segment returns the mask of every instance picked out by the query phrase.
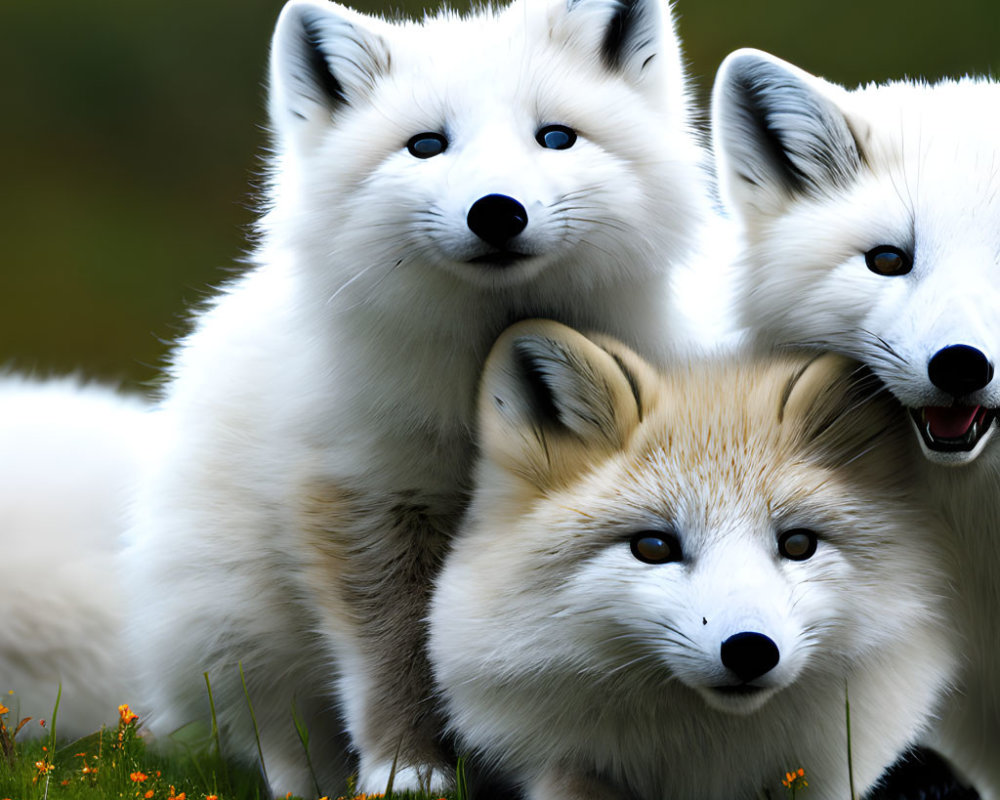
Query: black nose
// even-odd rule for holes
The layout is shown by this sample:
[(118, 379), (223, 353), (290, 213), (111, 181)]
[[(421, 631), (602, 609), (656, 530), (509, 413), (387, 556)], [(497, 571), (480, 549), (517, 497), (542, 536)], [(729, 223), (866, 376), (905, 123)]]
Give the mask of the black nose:
[(721, 646), (721, 658), (723, 665), (736, 674), (745, 684), (767, 673), (777, 665), (780, 659), (778, 646), (767, 636), (754, 632), (740, 632), (726, 639)]
[(501, 248), (525, 229), (528, 219), (526, 210), (518, 201), (508, 196), (499, 194), (491, 194), (480, 198), (471, 207), (467, 216), (468, 227), (480, 238), (494, 247)]
[(973, 347), (965, 345), (953, 345), (942, 349), (933, 356), (928, 365), (928, 376), (933, 384), (944, 391), (956, 397), (968, 394), (987, 386), (993, 378), (994, 367), (985, 354)]

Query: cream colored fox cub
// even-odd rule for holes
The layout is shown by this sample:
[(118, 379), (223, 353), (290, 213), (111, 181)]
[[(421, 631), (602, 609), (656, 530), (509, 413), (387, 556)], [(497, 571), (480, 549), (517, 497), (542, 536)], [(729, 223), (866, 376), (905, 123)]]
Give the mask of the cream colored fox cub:
[(711, 361), (659, 374), (626, 348), (602, 336), (589, 339), (557, 323), (532, 321), (505, 332), (488, 361), (480, 394), (481, 454), (470, 518), (446, 562), (431, 607), (431, 655), (452, 725), (465, 745), (511, 770), (533, 800), (752, 798), (762, 789), (781, 796), (781, 778), (789, 768), (805, 767), (814, 799), (849, 796), (844, 692), (850, 695), (855, 789), (863, 792), (924, 728), (953, 669), (955, 648), (940, 614), (943, 586), (939, 531), (910, 486), (914, 444), (898, 408), (867, 372), (838, 356)]

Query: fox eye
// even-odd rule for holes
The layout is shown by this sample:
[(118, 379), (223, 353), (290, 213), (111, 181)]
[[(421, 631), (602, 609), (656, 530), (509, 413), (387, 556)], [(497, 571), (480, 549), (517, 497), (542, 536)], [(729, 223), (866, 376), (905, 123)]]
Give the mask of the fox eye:
[(543, 148), (561, 150), (571, 148), (576, 141), (577, 137), (576, 132), (571, 128), (567, 126), (559, 124), (553, 124), (540, 127), (536, 134), (536, 140)]
[(438, 155), (446, 150), (448, 145), (448, 140), (444, 135), (436, 132), (422, 132), (411, 137), (408, 141), (406, 146), (409, 153), (414, 157), (424, 159)]
[(679, 540), (672, 533), (657, 531), (643, 531), (632, 536), (630, 540), (630, 548), (634, 557), (642, 562), (650, 564), (662, 564), (681, 561), (683, 556)]
[(865, 259), (868, 269), (877, 274), (884, 276), (897, 276), (909, 273), (913, 267), (912, 258), (899, 248), (889, 245), (880, 245), (865, 253)]
[(809, 559), (816, 552), (818, 539), (815, 532), (805, 529), (793, 529), (778, 535), (778, 550), (780, 555), (788, 560), (803, 561)]

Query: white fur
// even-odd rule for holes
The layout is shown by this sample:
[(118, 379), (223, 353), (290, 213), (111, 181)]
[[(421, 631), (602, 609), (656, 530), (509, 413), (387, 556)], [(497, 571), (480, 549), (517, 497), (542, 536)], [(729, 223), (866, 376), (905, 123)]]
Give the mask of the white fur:
[[(840, 351), (866, 362), (907, 408), (951, 405), (953, 397), (931, 384), (928, 362), (941, 348), (961, 344), (977, 348), (995, 363), (1000, 356), (1000, 177), (1000, 84), (975, 77), (929, 85), (918, 82), (868, 86), (849, 92), (758, 51), (738, 51), (722, 65), (714, 96), (714, 131), (724, 195), (745, 226), (745, 254), (741, 290), (742, 320), (762, 344), (791, 343)], [(929, 740), (965, 774), (987, 800), (1000, 798), (1000, 540), (1000, 452), (994, 424), (973, 452), (944, 454), (925, 449), (923, 477), (928, 495), (949, 521), (959, 565), (953, 579), (958, 595), (951, 619), (965, 637), (965, 671), (939, 728)], [(881, 244), (901, 245), (914, 254), (912, 272), (885, 277), (867, 270), (863, 253)], [(1000, 405), (1000, 380), (996, 379), (960, 401), (995, 409)], [(775, 153), (782, 153), (808, 177), (793, 188)], [(766, 116), (772, 133), (769, 144), (759, 121)]]
[[(155, 424), (144, 402), (102, 386), (82, 384), (70, 378), (39, 381), (7, 375), (0, 380), (0, 558), (4, 602), (0, 627), (0, 702), (11, 708), (13, 718), (51, 719), (60, 685), (62, 693), (58, 708), (57, 733), (73, 739), (116, 723), (118, 703), (135, 703), (134, 670), (121, 636), (123, 618), (130, 599), (122, 590), (116, 562), (127, 504), (143, 461), (155, 447)], [(27, 731), (43, 732), (33, 721)]]
[[(943, 586), (938, 522), (919, 507), (918, 492), (903, 484), (895, 462), (913, 448), (902, 420), (885, 429), (894, 409), (882, 398), (877, 415), (851, 393), (824, 406), (847, 372), (811, 379), (807, 358), (751, 360), (744, 354), (655, 375), (618, 347), (601, 344), (631, 369), (627, 380), (599, 347), (551, 323), (529, 323), (504, 336), (488, 362), (481, 398), (481, 460), (469, 516), (440, 576), (431, 610), (431, 654), (452, 725), (464, 744), (513, 772), (532, 800), (727, 800), (784, 795), (780, 782), (787, 770), (806, 769), (810, 798), (833, 800), (849, 796), (844, 688), (849, 687), (856, 791), (863, 793), (925, 725), (954, 666), (954, 645), (941, 617)], [(753, 680), (754, 696), (725, 695), (713, 687), (739, 683), (720, 660), (720, 642), (744, 631), (765, 633), (781, 651), (777, 666)], [(633, 557), (628, 540), (641, 531), (676, 535), (685, 556), (678, 563), (646, 564)], [(831, 412), (837, 415), (835, 439), (861, 418), (864, 432), (853, 446), (824, 461), (811, 450)], [(801, 562), (780, 558), (776, 541), (782, 530), (812, 528), (820, 536), (815, 555)]]
[[(665, 5), (649, 0), (636, 2), (637, 20), (616, 68), (601, 61), (600, 45), (618, 5), (611, 0), (527, 0), (462, 18), (448, 11), (420, 22), (389, 23), (331, 3), (298, 0), (284, 7), (271, 48), (270, 109), (275, 135), (272, 182), (254, 266), (197, 316), (194, 332), (177, 348), (162, 406), (168, 449), (142, 489), (128, 562), (136, 596), (133, 638), (143, 649), (141, 672), (154, 730), (161, 734), (208, 713), (203, 671), (210, 675), (225, 747), (238, 757), (256, 761), (256, 748), (237, 667), (242, 663), (258, 723), (267, 773), (275, 793), (313, 791), (291, 715), (292, 703), (310, 728), (312, 760), (325, 791), (336, 792), (348, 771), (346, 738), (360, 758), (360, 789), (381, 792), (395, 753), (400, 752), (395, 788), (414, 788), (421, 773), (440, 786), (446, 773), (428, 741), (436, 728), (419, 674), (420, 646), (400, 644), (394, 666), (412, 696), (396, 697), (369, 652), (393, 642), (383, 626), (419, 630), (428, 576), (464, 504), (472, 446), (474, 387), (489, 346), (510, 320), (539, 313), (615, 333), (656, 359), (669, 349), (664, 312), (668, 265), (687, 254), (704, 214), (700, 151), (690, 133), (679, 53)], [(504, 269), (467, 263), (486, 249), (465, 223), (471, 204), (491, 192), (520, 200), (530, 221), (518, 241), (529, 257)], [(534, 139), (539, 126), (557, 122), (577, 129), (580, 139), (568, 150), (543, 150)], [(408, 138), (424, 131), (445, 133), (449, 149), (433, 158), (416, 159), (406, 151)], [(376, 717), (411, 727), (391, 742)]]

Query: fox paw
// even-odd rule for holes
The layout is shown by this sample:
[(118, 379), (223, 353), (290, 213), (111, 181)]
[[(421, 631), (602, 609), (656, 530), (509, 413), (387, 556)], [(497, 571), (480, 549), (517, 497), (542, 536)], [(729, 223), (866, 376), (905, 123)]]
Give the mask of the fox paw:
[(359, 770), (358, 791), (365, 794), (380, 794), (385, 793), (392, 775), (392, 789), (394, 793), (403, 791), (439, 794), (450, 788), (452, 782), (450, 773), (440, 766), (427, 765), (415, 766), (397, 765), (394, 773), (392, 761), (374, 761), (366, 764), (363, 759)]

